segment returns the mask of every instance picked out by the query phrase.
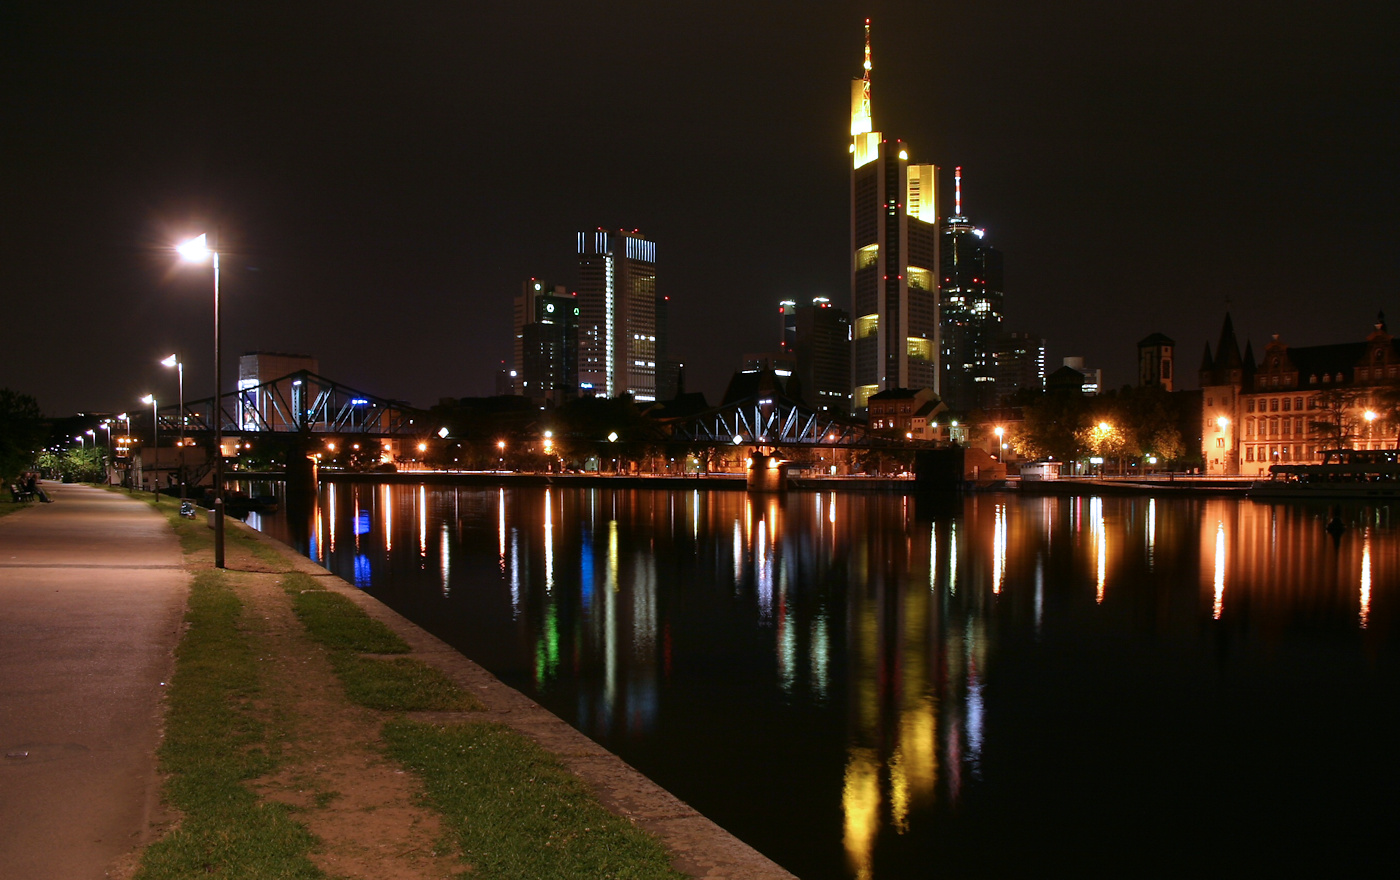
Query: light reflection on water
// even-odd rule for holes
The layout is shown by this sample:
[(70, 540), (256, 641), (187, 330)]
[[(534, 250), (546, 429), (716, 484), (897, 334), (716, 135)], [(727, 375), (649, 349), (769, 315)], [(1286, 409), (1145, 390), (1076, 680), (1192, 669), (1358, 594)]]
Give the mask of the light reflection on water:
[[(1274, 768), (1258, 756), (1275, 755), (1305, 781), (1344, 746), (1373, 761), (1368, 734), (1356, 737), (1358, 699), (1393, 685), (1397, 534), (1383, 508), (1351, 511), (1357, 525), (1333, 544), (1317, 511), (1220, 499), (974, 497), (936, 504), (896, 496), (796, 493), (780, 498), (725, 492), (329, 485), (301, 528), (269, 515), (256, 522), (442, 637), (806, 879), (926, 877), (939, 865), (948, 876), (1042, 869), (1046, 840), (1070, 863), (1077, 846), (1171, 849), (1185, 813), (1193, 824), (1227, 804), (1273, 815)], [(1290, 805), (1322, 797), (1297, 779), (1274, 793)], [(1006, 847), (1007, 834), (1040, 844)], [(1083, 822), (1105, 829), (1085, 838)]]

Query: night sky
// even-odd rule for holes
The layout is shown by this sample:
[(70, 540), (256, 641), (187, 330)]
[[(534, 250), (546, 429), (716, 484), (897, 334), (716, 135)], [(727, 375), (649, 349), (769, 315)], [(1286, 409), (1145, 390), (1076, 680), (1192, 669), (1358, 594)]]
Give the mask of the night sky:
[(1047, 337), (1051, 366), (1079, 354), (1114, 387), (1134, 381), (1135, 342), (1155, 331), (1174, 337), (1188, 385), (1227, 308), (1258, 351), (1274, 332), (1296, 346), (1362, 340), (1380, 308), (1400, 327), (1400, 29), (1393, 3), (1023, 2), (728, 3), (204, 2), (20, 3), (0, 5), (0, 385), (34, 395), (48, 415), (134, 409), (145, 392), (175, 402), (175, 376), (156, 362), (176, 350), (186, 359), (186, 398), (212, 393), (212, 284), (209, 270), (176, 264), (170, 244), (217, 226), (224, 253), (225, 389), (233, 388), (237, 355), (253, 349), (313, 353), (326, 376), (380, 396), (431, 406), (442, 397), (492, 394), (494, 368), (510, 355), (511, 297), (530, 275), (574, 286), (574, 232), (599, 227), (638, 229), (658, 243), (660, 289), (672, 298), (675, 352), (687, 363), (687, 386), (716, 400), (744, 352), (772, 349), (777, 340), (777, 301), (824, 295), (848, 303), (849, 80), (860, 74), (863, 17), (873, 18), (875, 128), (909, 143), (912, 160), (940, 164), (950, 211), (953, 166), (964, 166), (964, 210), (1005, 255), (1007, 327)]

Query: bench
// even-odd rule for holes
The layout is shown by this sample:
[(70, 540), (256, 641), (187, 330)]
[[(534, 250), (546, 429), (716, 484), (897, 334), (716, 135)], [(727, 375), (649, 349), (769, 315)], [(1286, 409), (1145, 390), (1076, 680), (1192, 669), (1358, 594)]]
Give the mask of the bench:
[(34, 500), (35, 494), (12, 483), (10, 489), (14, 503), (26, 503)]

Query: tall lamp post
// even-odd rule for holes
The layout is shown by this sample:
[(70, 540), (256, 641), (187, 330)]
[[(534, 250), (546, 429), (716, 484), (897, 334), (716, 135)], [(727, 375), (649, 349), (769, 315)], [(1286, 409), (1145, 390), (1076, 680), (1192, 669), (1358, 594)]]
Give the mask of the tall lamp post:
[(154, 395), (148, 394), (141, 398), (141, 403), (148, 403), (152, 406), (153, 414), (153, 436), (152, 459), (152, 479), (153, 491), (158, 496), (159, 487), (158, 484), (158, 472), (155, 468), (155, 458), (157, 454), (158, 444), (158, 402)]
[(221, 379), (220, 288), (219, 253), (209, 247), (206, 233), (179, 244), (177, 250), (183, 259), (193, 262), (201, 262), (211, 258), (213, 271), (214, 317), (214, 377), (215, 393), (213, 398), (212, 417), (214, 436), (213, 512), (214, 526), (214, 564), (216, 568), (225, 568), (222, 433)]
[(132, 463), (130, 455), (131, 430), (129, 413), (123, 412), (117, 418), (126, 422), (126, 429), (125, 433), (127, 446), (126, 453), (126, 480), (128, 484), (129, 492), (134, 492), (132, 473)]
[(183, 403), (183, 364), (178, 358), (176, 354), (172, 354), (160, 362), (165, 367), (176, 367), (178, 371), (180, 435), (179, 472), (180, 494), (181, 501), (185, 500), (186, 494), (185, 481), (185, 415)]

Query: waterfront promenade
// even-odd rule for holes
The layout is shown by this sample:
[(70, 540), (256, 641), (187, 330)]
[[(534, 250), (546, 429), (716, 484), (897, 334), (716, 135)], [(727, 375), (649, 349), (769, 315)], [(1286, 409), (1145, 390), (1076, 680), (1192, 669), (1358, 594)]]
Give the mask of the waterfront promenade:
[(171, 669), (189, 582), (179, 546), (165, 519), (145, 503), (97, 489), (45, 483), (54, 505), (34, 505), (0, 519), (0, 867), (2, 876), (32, 880), (83, 880), (106, 877), (115, 862), (145, 841), (159, 794), (155, 752), (159, 739), (162, 690)]
[[(141, 498), (89, 487), (45, 484), (57, 504), (32, 506), (0, 518), (0, 755), (0, 877), (65, 880), (129, 876), (143, 845), (152, 841), (171, 817), (162, 814), (155, 751), (160, 741), (163, 690), (170, 676), (192, 572), (210, 564), (203, 554), (184, 555), (166, 519)], [(584, 782), (604, 806), (656, 836), (669, 851), (673, 867), (688, 876), (713, 880), (793, 880), (787, 872), (439, 640), (272, 539), (230, 520), (240, 537), (230, 549), (229, 564), (240, 590), (276, 632), (300, 631), (276, 582), (288, 570), (314, 574), (325, 588), (342, 593), (405, 639), (415, 657), (438, 668), (486, 705), (476, 718), (512, 727), (544, 747)], [(338, 876), (411, 878), (444, 876), (438, 859), (406, 858), (389, 813), (407, 808), (412, 792), (382, 792), (386, 773), (403, 789), (406, 777), (375, 757), (338, 769), (337, 788), (345, 794), (328, 808), (347, 814), (343, 823), (309, 821), (327, 869)], [(320, 703), (314, 727), (344, 732), (362, 713), (339, 698)], [(296, 674), (301, 692), (309, 688), (311, 669), (328, 663), (308, 655), (267, 667)], [(362, 745), (375, 739), (377, 727), (327, 746)], [(249, 556), (246, 541), (265, 544), (273, 552), (259, 560)], [(359, 795), (397, 798), (396, 802), (364, 806)], [(429, 828), (437, 820), (429, 817), (410, 824)], [(377, 821), (365, 825), (365, 812), (374, 812)]]

